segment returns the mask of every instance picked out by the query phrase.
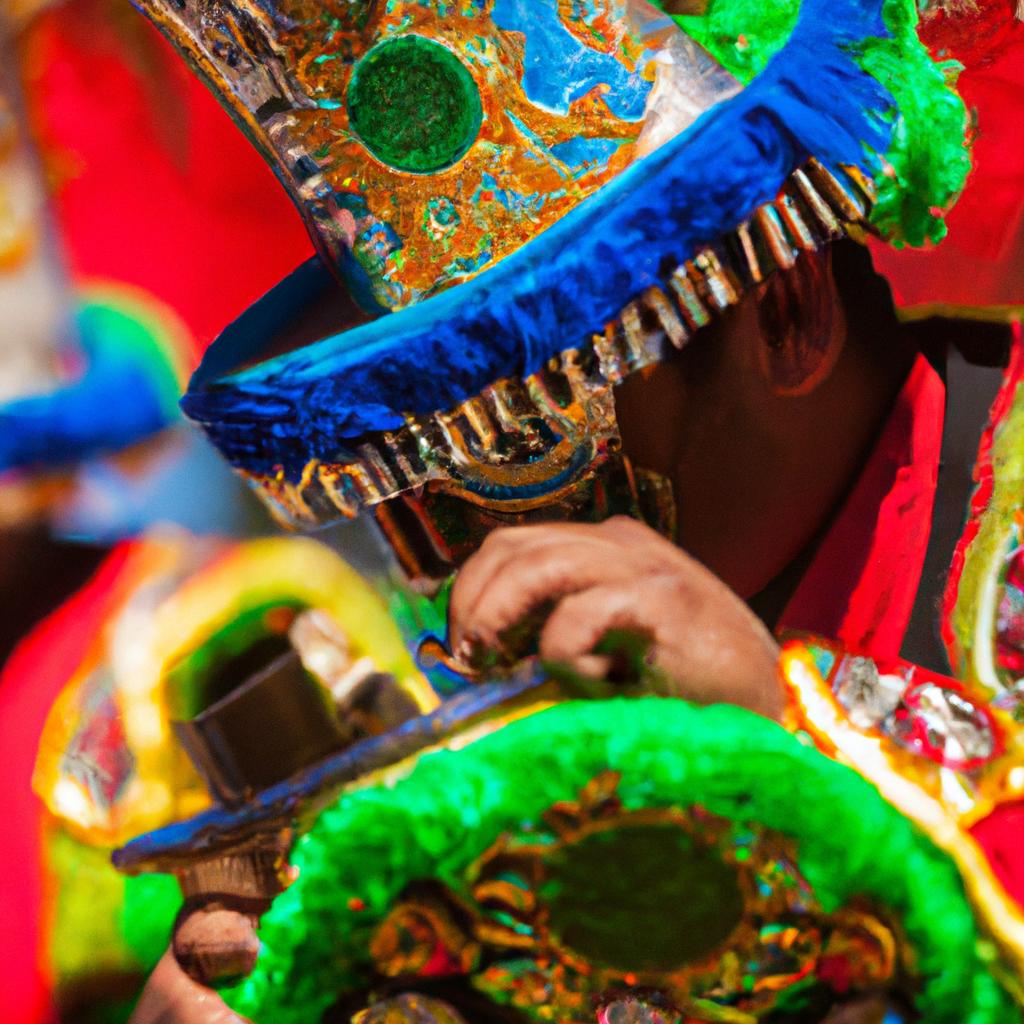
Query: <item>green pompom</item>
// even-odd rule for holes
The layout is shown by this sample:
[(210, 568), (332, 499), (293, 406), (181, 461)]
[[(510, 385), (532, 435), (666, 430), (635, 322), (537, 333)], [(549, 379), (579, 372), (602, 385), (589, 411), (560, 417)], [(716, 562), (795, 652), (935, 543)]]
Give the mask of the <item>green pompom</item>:
[[(953, 87), (959, 67), (955, 62), (935, 63), (916, 34), (918, 18), (915, 0), (885, 0), (882, 13), (890, 37), (864, 39), (855, 57), (862, 68), (888, 89), (899, 109), (889, 150), (883, 156), (887, 172), (877, 177), (878, 198), (870, 219), (882, 235), (893, 244), (918, 246), (941, 240), (946, 232), (943, 215), (964, 186), (970, 167), (970, 155), (966, 140), (967, 118), (965, 106)], [(712, 0), (705, 15), (675, 17), (682, 28), (743, 82), (749, 82), (786, 43), (797, 21), (800, 0)]]
[(861, 896), (887, 907), (899, 918), (925, 984), (916, 1009), (929, 1024), (1010, 1024), (1018, 1017), (979, 953), (977, 928), (954, 864), (856, 773), (822, 756), (775, 724), (734, 706), (697, 708), (676, 699), (647, 698), (564, 703), (513, 722), (462, 749), (426, 754), (403, 780), (344, 793), (298, 844), (292, 859), (298, 880), (277, 899), (260, 926), (262, 949), (254, 974), (224, 995), (233, 1008), (260, 1024), (300, 1024), (317, 1019), (340, 993), (365, 984), (371, 968), (368, 944), (376, 927), (409, 881), (431, 877), (457, 887), (469, 865), (504, 832), (516, 831), (558, 801), (575, 799), (580, 789), (604, 769), (621, 773), (617, 791), (627, 808), (700, 805), (713, 814), (737, 822), (755, 822), (792, 837), (798, 843), (800, 868), (823, 908), (832, 912)]

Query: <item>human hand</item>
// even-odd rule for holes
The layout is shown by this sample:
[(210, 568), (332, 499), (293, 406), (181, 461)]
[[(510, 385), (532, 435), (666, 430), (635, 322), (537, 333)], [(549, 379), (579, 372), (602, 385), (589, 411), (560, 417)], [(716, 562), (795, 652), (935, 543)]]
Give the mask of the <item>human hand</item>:
[(650, 643), (646, 660), (666, 678), (670, 694), (702, 703), (737, 703), (774, 719), (782, 715), (783, 693), (777, 674), (778, 648), (770, 634), (742, 600), (709, 570), (647, 526), (626, 517), (616, 517), (600, 524), (550, 524), (503, 529), (493, 532), (458, 574), (449, 603), (449, 628), (453, 652), (465, 662), (477, 656), (481, 650), (506, 651), (527, 632), (532, 633), (541, 659), (568, 665), (578, 673), (595, 678), (607, 676), (612, 661), (596, 651), (609, 632), (632, 632)]
[(168, 950), (155, 967), (146, 984), (141, 997), (128, 1024), (248, 1024), (244, 1019), (231, 1011), (216, 992), (195, 982), (179, 966), (171, 950)]

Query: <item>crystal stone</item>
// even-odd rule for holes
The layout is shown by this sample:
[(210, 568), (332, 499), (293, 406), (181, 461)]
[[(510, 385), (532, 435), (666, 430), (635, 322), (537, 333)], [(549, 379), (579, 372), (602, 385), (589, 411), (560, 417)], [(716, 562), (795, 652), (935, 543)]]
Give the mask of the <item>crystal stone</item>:
[(843, 658), (836, 675), (834, 689), (837, 698), (848, 714), (852, 723), (861, 729), (876, 728), (899, 706), (906, 682), (901, 676), (889, 674), (880, 674), (875, 662), (868, 657), (857, 656)]
[(959, 692), (928, 682), (914, 687), (906, 693), (904, 704), (907, 711), (896, 718), (893, 730), (896, 739), (909, 748), (948, 765), (956, 766), (991, 757), (995, 748), (995, 739), (988, 719), (976, 705)]
[(600, 1008), (597, 1015), (597, 1024), (676, 1024), (680, 1019), (677, 1012), (658, 1006), (654, 1002), (627, 995), (610, 1002)]

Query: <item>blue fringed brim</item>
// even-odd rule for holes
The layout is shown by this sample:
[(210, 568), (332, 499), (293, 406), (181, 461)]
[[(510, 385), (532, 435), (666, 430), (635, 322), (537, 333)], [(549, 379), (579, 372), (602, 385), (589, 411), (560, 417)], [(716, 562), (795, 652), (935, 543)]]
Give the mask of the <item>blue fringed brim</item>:
[(744, 91), (708, 112), (686, 131), (631, 168), (489, 272), (411, 307), (235, 373), (219, 376), (223, 368), (253, 361), (251, 317), (232, 326), (218, 339), (192, 381), (182, 405), (234, 465), (254, 475), (279, 473), (296, 482), (310, 460), (339, 461), (355, 438), (402, 426), (405, 414), (449, 410), (497, 380), (533, 373), (559, 352), (582, 345), (634, 299), (705, 245), (733, 230), (778, 194), (787, 178), (813, 155), (828, 166), (848, 165), (875, 172), (876, 154), (887, 149), (894, 113), (892, 98), (852, 58), (858, 41), (886, 34), (879, 0), (804, 0), (796, 29), (787, 44)]

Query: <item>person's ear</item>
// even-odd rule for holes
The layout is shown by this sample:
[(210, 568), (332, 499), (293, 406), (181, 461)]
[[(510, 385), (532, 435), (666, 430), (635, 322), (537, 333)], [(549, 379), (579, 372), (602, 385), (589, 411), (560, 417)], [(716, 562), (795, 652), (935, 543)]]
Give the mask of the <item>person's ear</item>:
[(821, 252), (800, 255), (792, 269), (774, 274), (759, 288), (757, 308), (758, 338), (758, 362), (762, 374), (774, 394), (789, 396), (807, 395), (819, 386), (831, 373), (846, 341), (846, 322), (831, 270), (830, 249)]

